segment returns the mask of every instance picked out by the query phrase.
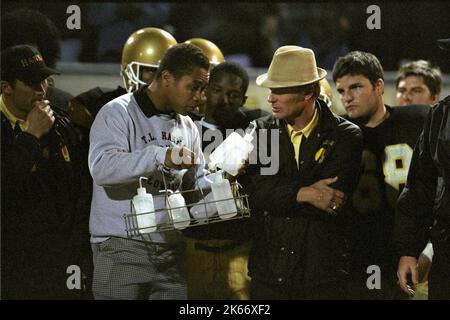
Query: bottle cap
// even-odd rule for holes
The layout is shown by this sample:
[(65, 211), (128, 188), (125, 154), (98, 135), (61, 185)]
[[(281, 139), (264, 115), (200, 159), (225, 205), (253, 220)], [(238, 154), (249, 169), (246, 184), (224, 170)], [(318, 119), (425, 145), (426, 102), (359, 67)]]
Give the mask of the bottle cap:
[(245, 141), (250, 142), (253, 140), (253, 135), (256, 129), (257, 125), (255, 120), (252, 120), (246, 130), (246, 132), (244, 138)]
[(143, 188), (138, 188), (137, 190), (137, 194), (140, 195), (144, 195), (148, 192), (146, 192), (146, 188), (142, 187)]
[(148, 178), (144, 177), (140, 177), (139, 180), (139, 188), (137, 188), (137, 194), (140, 195), (145, 195), (147, 192), (145, 187), (142, 187), (142, 180), (146, 180), (147, 182)]

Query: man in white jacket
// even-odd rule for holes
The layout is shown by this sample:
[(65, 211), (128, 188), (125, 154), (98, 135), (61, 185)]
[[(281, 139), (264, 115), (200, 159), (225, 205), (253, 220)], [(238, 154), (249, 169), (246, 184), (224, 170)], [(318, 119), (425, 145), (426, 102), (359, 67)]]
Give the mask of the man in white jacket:
[[(204, 159), (201, 149), (201, 140), (196, 126), (186, 114), (195, 108), (208, 81), (209, 60), (200, 49), (190, 44), (180, 44), (169, 49), (160, 64), (155, 79), (150, 86), (146, 86), (133, 93), (123, 95), (107, 103), (99, 112), (92, 126), (90, 136), (89, 167), (93, 180), (93, 195), (90, 218), (90, 229), (94, 260), (93, 292), (96, 299), (186, 299), (186, 284), (181, 265), (185, 246), (184, 237), (177, 231), (157, 232), (144, 234), (132, 239), (127, 236), (124, 214), (132, 211), (131, 200), (136, 193), (139, 177), (144, 176), (148, 178), (146, 186), (147, 192), (156, 195), (166, 187), (175, 191), (180, 184), (183, 169), (189, 169), (185, 175), (199, 179), (203, 175)], [(163, 210), (157, 212), (156, 223), (167, 222), (167, 211)], [(164, 197), (155, 197), (155, 210), (165, 208)], [(162, 173), (164, 173), (166, 184), (162, 181)]]

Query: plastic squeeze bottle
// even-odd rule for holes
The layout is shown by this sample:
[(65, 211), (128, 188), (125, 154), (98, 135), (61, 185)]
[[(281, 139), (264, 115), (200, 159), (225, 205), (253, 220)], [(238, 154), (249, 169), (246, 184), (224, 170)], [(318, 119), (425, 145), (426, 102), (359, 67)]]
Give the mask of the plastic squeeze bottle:
[(246, 159), (254, 147), (251, 142), (253, 139), (253, 134), (256, 128), (256, 124), (253, 120), (248, 127), (252, 129), (242, 137), (236, 132), (231, 133), (210, 155), (209, 168), (213, 169), (219, 167), (231, 175), (236, 176), (245, 159)]
[(156, 230), (155, 215), (155, 210), (154, 205), (153, 198), (152, 194), (147, 193), (145, 187), (142, 187), (142, 180), (147, 180), (147, 177), (139, 177), (139, 187), (137, 190), (137, 195), (133, 196), (132, 203), (133, 210), (137, 218), (138, 230), (141, 234), (154, 232)]
[(214, 201), (214, 196), (212, 192), (210, 192), (202, 199), (193, 206), (191, 207), (190, 212), (194, 219), (196, 219), (199, 223), (203, 223), (207, 222), (207, 220), (211, 218), (217, 213), (217, 209), (216, 204), (212, 201)]
[(222, 171), (218, 171), (217, 176), (215, 180), (211, 185), (211, 187), (215, 203), (217, 208), (218, 214), (221, 219), (228, 219), (235, 216), (237, 213), (237, 209), (232, 192), (230, 183), (228, 179), (223, 178)]
[(173, 224), (176, 229), (184, 229), (190, 225), (190, 217), (189, 212), (186, 206), (185, 200), (181, 193), (173, 193), (173, 191), (167, 190), (172, 193), (167, 197), (167, 206), (169, 213), (172, 218)]

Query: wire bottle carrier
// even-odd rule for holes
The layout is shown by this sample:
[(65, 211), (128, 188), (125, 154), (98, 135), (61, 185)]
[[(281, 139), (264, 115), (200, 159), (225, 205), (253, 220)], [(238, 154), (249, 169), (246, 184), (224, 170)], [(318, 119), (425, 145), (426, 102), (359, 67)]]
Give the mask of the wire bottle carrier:
[[(232, 197), (216, 200), (207, 195), (201, 188), (172, 192), (174, 191), (168, 189), (164, 173), (161, 171), (164, 186), (164, 190), (160, 190), (161, 195), (153, 195), (153, 199), (163, 198), (166, 207), (143, 213), (127, 213), (123, 215), (125, 222), (127, 236), (130, 238), (141, 236), (148, 233), (176, 230), (226, 221), (246, 218), (250, 217), (250, 209), (248, 201), (248, 195), (241, 193), (239, 182), (231, 182)], [(151, 225), (139, 226), (138, 219), (142, 221), (142, 218), (148, 215), (166, 212), (167, 218), (166, 222), (159, 223), (155, 222), (156, 225)], [(216, 208), (217, 204), (224, 203), (231, 200), (234, 204), (234, 212), (229, 212), (225, 215), (219, 215), (217, 210), (211, 213), (211, 207)], [(182, 195), (184, 199), (195, 199), (199, 202), (190, 203), (180, 206), (171, 206), (171, 202), (168, 198), (178, 195)], [(198, 218), (194, 218), (191, 212), (192, 207), (200, 205), (204, 207), (205, 216)], [(174, 212), (188, 209), (189, 216), (181, 220), (174, 221)]]

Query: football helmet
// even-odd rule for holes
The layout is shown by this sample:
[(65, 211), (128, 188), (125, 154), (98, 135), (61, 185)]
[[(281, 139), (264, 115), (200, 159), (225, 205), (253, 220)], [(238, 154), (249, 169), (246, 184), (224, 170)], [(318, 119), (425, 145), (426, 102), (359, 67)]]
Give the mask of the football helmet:
[(210, 69), (211, 69), (215, 66), (225, 61), (225, 59), (220, 49), (212, 42), (208, 40), (201, 38), (193, 38), (186, 41), (185, 42), (185, 43), (189, 43), (194, 45), (200, 48), (208, 58), (210, 62)]
[(151, 68), (156, 70), (158, 67), (161, 59), (169, 48), (177, 44), (176, 39), (168, 32), (159, 28), (149, 27), (138, 30), (130, 35), (125, 44), (122, 51), (121, 68), (121, 75), (126, 89), (129, 92), (136, 90), (142, 85), (148, 84), (140, 79), (141, 75), (140, 70), (143, 67)]

